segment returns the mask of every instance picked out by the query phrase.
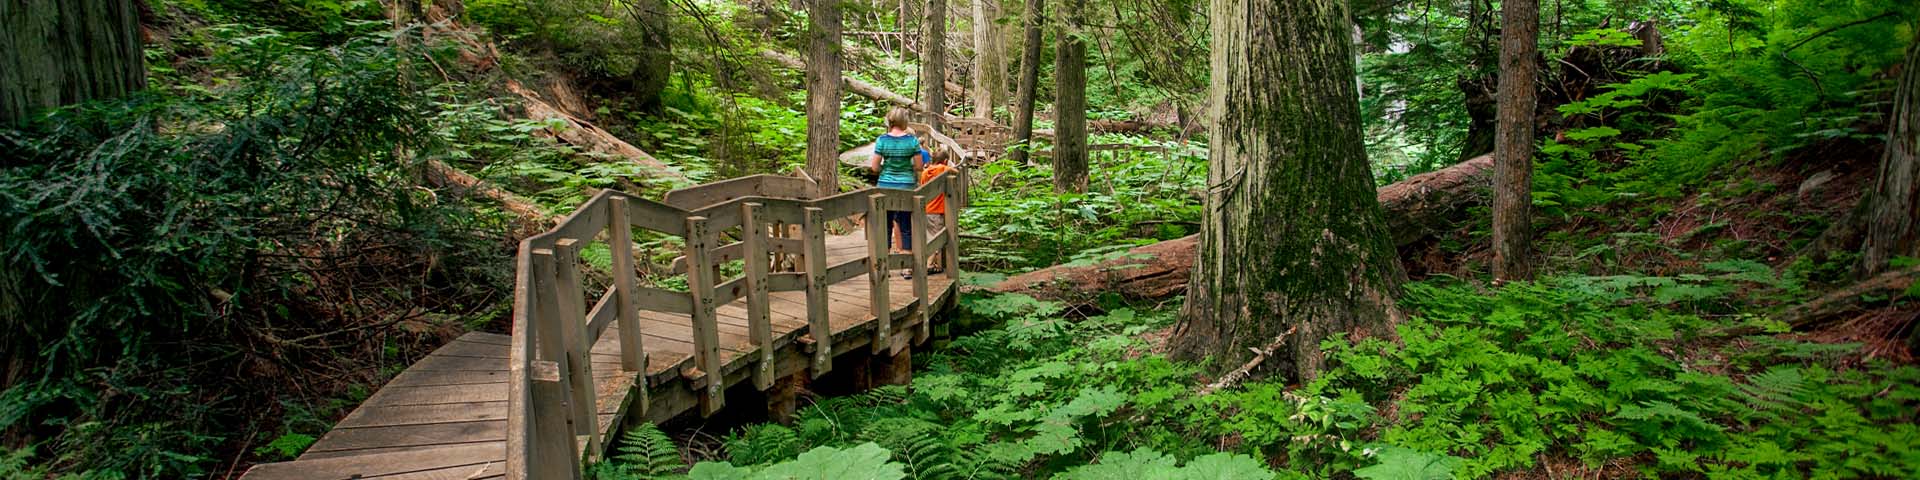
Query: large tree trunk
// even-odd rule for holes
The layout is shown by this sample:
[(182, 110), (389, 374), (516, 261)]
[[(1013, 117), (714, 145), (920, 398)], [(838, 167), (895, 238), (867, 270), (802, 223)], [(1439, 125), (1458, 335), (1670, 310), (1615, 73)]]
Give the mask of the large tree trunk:
[(1920, 39), (1916, 39), (1907, 50), (1889, 121), (1888, 141), (1879, 166), (1874, 190), (1869, 198), (1868, 231), (1863, 248), (1862, 269), (1867, 275), (1884, 271), (1895, 256), (1920, 257), (1920, 241), (1916, 241), (1916, 215), (1920, 215), (1920, 164), (1915, 157), (1920, 154)]
[(662, 105), (660, 95), (666, 88), (671, 78), (673, 58), (672, 50), (670, 9), (665, 0), (641, 0), (631, 4), (630, 11), (637, 25), (644, 29), (644, 38), (640, 63), (628, 77), (632, 97), (639, 100), (638, 107), (648, 111), (659, 111)]
[(1213, 0), (1211, 12), (1211, 58), (1209, 187), (1196, 264), (1180, 323), (1170, 343), (1175, 357), (1187, 359), (1212, 357), (1216, 366), (1248, 364), (1251, 349), (1261, 349), (1288, 335), (1254, 377), (1276, 372), (1300, 381), (1315, 377), (1325, 368), (1320, 343), (1332, 335), (1390, 336), (1400, 314), (1394, 302), (1404, 278), (1378, 204), (1363, 143), (1347, 14), (1344, 0)]
[(1013, 125), (1015, 149), (1010, 153), (1010, 158), (1017, 163), (1026, 163), (1029, 157), (1028, 152), (1032, 146), (1034, 110), (1038, 78), (1045, 4), (1045, 0), (1027, 0), (1025, 16), (1023, 52), (1020, 67), (1020, 76), (1017, 88), (1017, 103)]
[(138, 8), (134, 0), (0, 0), (0, 126), (21, 124), (37, 111), (91, 100), (114, 98), (145, 88), (146, 82)]
[(822, 198), (838, 193), (838, 153), (839, 149), (842, 63), (841, 54), (841, 15), (838, 0), (807, 0), (807, 8), (811, 22), (807, 41), (808, 59), (805, 68), (808, 93), (806, 105), (808, 126), (806, 154), (807, 160), (806, 172), (819, 186), (816, 194)]
[(1005, 89), (1005, 68), (1001, 38), (998, 27), (994, 22), (999, 15), (995, 0), (973, 0), (973, 35), (975, 47), (975, 56), (973, 89), (975, 117), (993, 120), (995, 108), (1003, 101), (1002, 96)]
[[(1133, 300), (1161, 299), (1185, 291), (1192, 273), (1198, 242), (1196, 235), (1135, 248), (1115, 258), (1090, 265), (1058, 265), (1013, 276), (988, 287), (989, 291), (1000, 293), (1022, 293), (1042, 298), (1072, 302), (1092, 301), (1099, 292), (1114, 292)], [(1486, 205), (1493, 166), (1492, 157), (1484, 155), (1444, 169), (1419, 175), (1378, 189), (1376, 198), (1385, 212), (1386, 225), (1395, 244), (1401, 246), (1412, 244), (1448, 228), (1469, 215), (1469, 209)]]
[(1536, 103), (1538, 0), (1504, 0), (1502, 4), (1501, 65), (1496, 140), (1494, 196), (1492, 217), (1493, 273), (1496, 281), (1532, 279), (1531, 174)]
[(920, 84), (923, 91), (924, 104), (927, 110), (926, 123), (936, 130), (941, 128), (946, 105), (945, 79), (947, 70), (945, 54), (945, 44), (947, 16), (946, 0), (927, 0), (927, 15), (922, 26), (924, 34), (924, 61)]
[(1056, 94), (1054, 106), (1056, 120), (1053, 165), (1054, 191), (1059, 192), (1085, 192), (1088, 181), (1088, 165), (1086, 103), (1086, 47), (1079, 35), (1085, 0), (1067, 0), (1060, 10), (1062, 21), (1056, 36), (1055, 82)]

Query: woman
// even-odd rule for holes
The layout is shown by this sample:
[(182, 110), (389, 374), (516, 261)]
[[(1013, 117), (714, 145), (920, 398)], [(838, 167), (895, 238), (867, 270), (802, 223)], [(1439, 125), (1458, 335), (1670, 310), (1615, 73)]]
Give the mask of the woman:
[[(882, 188), (908, 190), (915, 190), (925, 154), (917, 138), (909, 129), (909, 111), (904, 108), (894, 108), (884, 117), (889, 131), (876, 139), (869, 167), (878, 174), (877, 187)], [(911, 211), (888, 211), (887, 216), (888, 230), (898, 230), (901, 242), (896, 246), (889, 234), (889, 247), (896, 253), (904, 252), (906, 246), (912, 244), (912, 233), (910, 229)]]

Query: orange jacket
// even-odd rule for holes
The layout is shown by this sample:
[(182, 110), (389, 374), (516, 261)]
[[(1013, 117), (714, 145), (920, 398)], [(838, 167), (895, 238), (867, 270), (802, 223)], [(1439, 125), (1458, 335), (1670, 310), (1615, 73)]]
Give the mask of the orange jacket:
[[(949, 165), (943, 164), (932, 164), (924, 168), (919, 179), (919, 184), (925, 184), (935, 178), (946, 172), (953, 170)], [(925, 209), (926, 213), (931, 214), (945, 214), (945, 195), (942, 194), (929, 201)]]

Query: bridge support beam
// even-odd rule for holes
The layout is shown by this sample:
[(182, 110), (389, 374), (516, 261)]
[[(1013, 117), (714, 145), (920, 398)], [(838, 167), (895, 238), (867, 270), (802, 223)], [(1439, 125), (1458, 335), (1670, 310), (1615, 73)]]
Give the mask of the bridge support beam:
[(911, 347), (900, 348), (898, 353), (890, 355), (880, 354), (873, 356), (868, 371), (871, 376), (869, 385), (875, 387), (887, 385), (906, 385), (911, 383), (912, 378), (911, 357), (912, 351)]
[(771, 421), (786, 425), (792, 425), (797, 411), (799, 392), (809, 379), (809, 375), (803, 371), (777, 379), (769, 389), (765, 391), (767, 398), (767, 418)]

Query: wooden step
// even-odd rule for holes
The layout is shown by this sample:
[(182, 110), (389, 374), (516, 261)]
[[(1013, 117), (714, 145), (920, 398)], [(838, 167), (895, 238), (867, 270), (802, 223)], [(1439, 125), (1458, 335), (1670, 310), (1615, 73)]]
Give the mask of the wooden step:
[(340, 457), (305, 460), (255, 465), (242, 476), (246, 480), (347, 480), (351, 479), (468, 480), (505, 478), (505, 442), (487, 442), (467, 445), (434, 447)]

